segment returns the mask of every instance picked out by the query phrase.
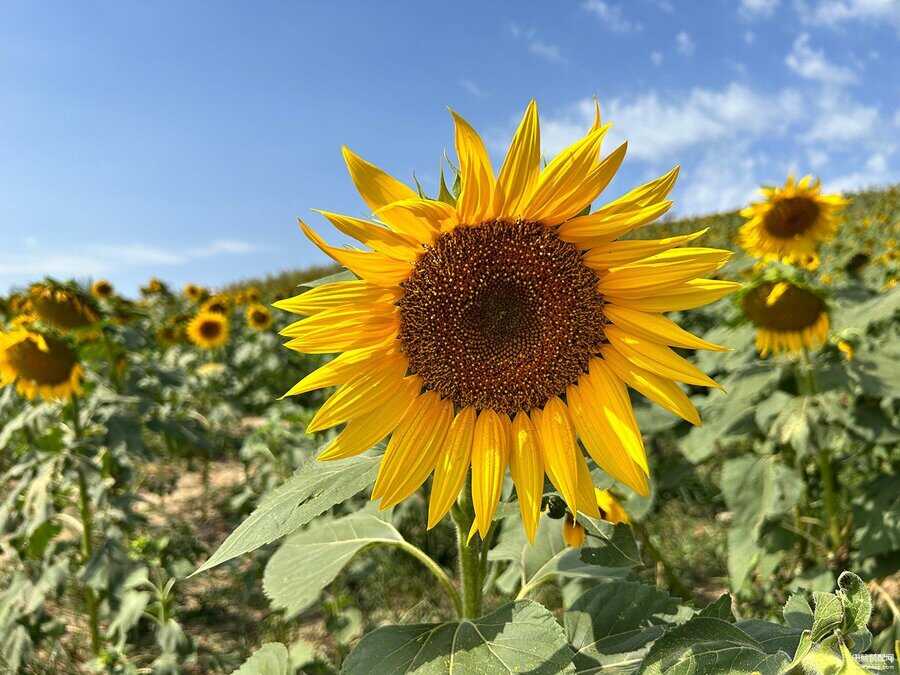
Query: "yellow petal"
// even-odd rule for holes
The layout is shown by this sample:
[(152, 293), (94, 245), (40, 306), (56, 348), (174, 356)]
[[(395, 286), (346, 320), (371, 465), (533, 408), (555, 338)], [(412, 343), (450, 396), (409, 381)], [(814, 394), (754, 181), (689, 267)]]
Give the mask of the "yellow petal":
[(348, 420), (374, 410), (394, 394), (399, 387), (408, 365), (406, 357), (398, 352), (386, 356), (375, 364), (355, 376), (342, 386), (320, 407), (307, 427), (307, 433), (312, 433), (335, 426)]
[(408, 277), (411, 271), (411, 264), (407, 261), (399, 261), (380, 253), (345, 249), (330, 246), (323, 239), (301, 220), (300, 225), (304, 233), (325, 253), (355, 274), (365, 280), (380, 286), (397, 286)]
[(301, 315), (310, 315), (348, 305), (385, 304), (391, 304), (402, 295), (401, 289), (391, 289), (373, 285), (363, 280), (354, 280), (329, 283), (314, 288), (297, 296), (274, 302), (273, 306), (282, 310)]
[(448, 432), (444, 447), (436, 463), (429, 503), (428, 529), (433, 528), (447, 513), (463, 488), (470, 463), (476, 416), (475, 409), (470, 406), (460, 411), (455, 417)]
[(483, 142), (475, 130), (461, 117), (456, 113), (451, 111), (455, 124), (455, 143), (459, 164), (461, 191), (457, 204), (457, 210), (460, 223), (468, 225), (475, 225), (493, 218), (492, 205), (495, 180), (491, 163)]
[(593, 460), (609, 475), (642, 495), (649, 495), (649, 486), (646, 473), (633, 459), (626, 446), (635, 445), (634, 435), (636, 431), (636, 424), (631, 421), (622, 407), (602, 401), (585, 374), (576, 385), (570, 385), (566, 392), (567, 403), (578, 435)]
[(665, 199), (675, 184), (680, 168), (676, 166), (667, 173), (660, 177), (633, 189), (619, 198), (605, 205), (596, 212), (610, 215), (627, 211), (631, 211), (652, 205)]
[(541, 448), (532, 423), (527, 414), (520, 410), (512, 421), (510, 456), (510, 471), (515, 486), (524, 528), (529, 541), (533, 543), (538, 525), (544, 482), (544, 466)]
[(596, 498), (595, 489), (588, 465), (583, 455), (580, 451), (576, 451), (577, 473), (577, 507), (578, 511), (596, 519), (600, 518), (600, 514)]
[(594, 131), (600, 129), (602, 125), (601, 113), (601, 109), (599, 101), (595, 96), (594, 101), (594, 105), (595, 111), (593, 123), (590, 131)]
[(498, 218), (512, 220), (521, 215), (522, 206), (527, 203), (536, 184), (540, 173), (540, 129), (536, 102), (532, 99), (528, 105), (510, 146), (497, 180), (495, 196), (494, 212)]
[(601, 244), (590, 249), (584, 256), (584, 262), (587, 266), (599, 271), (605, 271), (612, 267), (625, 265), (676, 247), (694, 240), (704, 235), (710, 228), (706, 228), (695, 233), (654, 240), (631, 240), (610, 242)]
[(322, 461), (341, 459), (358, 455), (372, 447), (396, 429), (421, 390), (421, 379), (415, 375), (403, 379), (401, 385), (391, 397), (384, 400), (379, 407), (364, 415), (351, 419), (339, 435), (334, 438), (317, 458)]
[(457, 224), (457, 214), (455, 209), (444, 202), (418, 198), (394, 202), (376, 211), (375, 216), (389, 225), (392, 229), (401, 232), (423, 244), (431, 244), (440, 232), (451, 231)]
[(556, 485), (573, 514), (577, 510), (577, 478), (578, 474), (575, 438), (575, 432), (565, 404), (557, 397), (553, 397), (548, 400), (535, 423), (537, 427), (542, 447), (545, 466), (555, 479)]
[(608, 326), (604, 329), (612, 347), (634, 364), (657, 375), (688, 384), (717, 388), (718, 384), (695, 366), (678, 355), (668, 347), (636, 337), (615, 326)]
[(643, 339), (667, 345), (690, 349), (703, 349), (713, 351), (728, 351), (727, 347), (720, 346), (702, 339), (681, 328), (674, 322), (659, 314), (647, 313), (609, 303), (604, 306), (603, 312), (615, 325), (631, 334)]
[(345, 383), (357, 375), (371, 368), (372, 364), (379, 362), (389, 353), (390, 349), (382, 345), (351, 350), (343, 353), (321, 367), (310, 373), (302, 379), (280, 398), (297, 395), (318, 389)]
[(606, 187), (617, 172), (625, 156), (627, 149), (627, 143), (623, 143), (602, 161), (594, 163), (590, 172), (577, 183), (570, 185), (568, 190), (562, 190), (553, 200), (548, 203), (542, 213), (540, 220), (546, 224), (553, 225), (559, 224), (572, 218), (589, 206)]
[(308, 353), (330, 353), (385, 343), (399, 329), (399, 320), (396, 309), (392, 306), (370, 305), (362, 308), (352, 308), (341, 307), (311, 316), (291, 324), (281, 331), (281, 335), (292, 338), (285, 346), (296, 351)]
[(523, 211), (523, 218), (530, 221), (540, 221), (544, 218), (554, 215), (554, 210), (560, 202), (579, 189), (597, 157), (600, 145), (609, 125), (590, 132), (583, 138), (565, 149), (546, 166), (540, 174), (533, 194)]
[(452, 418), (452, 403), (441, 400), (437, 392), (431, 391), (423, 394), (411, 405), (406, 415), (393, 434), (383, 457), (372, 495), (372, 499), (380, 499), (379, 508), (386, 509), (405, 499), (422, 484), (434, 467)]
[(619, 297), (638, 298), (648, 294), (653, 294), (662, 286), (680, 284), (721, 268), (733, 254), (729, 251), (715, 249), (690, 247), (670, 250), (633, 263), (611, 269), (602, 276), (599, 287), (601, 291)]
[(578, 244), (581, 248), (590, 248), (606, 244), (623, 235), (656, 219), (667, 211), (673, 203), (669, 201), (663, 201), (644, 206), (636, 206), (631, 210), (623, 210), (615, 213), (602, 209), (588, 215), (575, 217), (561, 224), (557, 234), (565, 241)]
[(601, 351), (605, 362), (617, 377), (649, 399), (671, 412), (697, 426), (701, 425), (699, 413), (683, 390), (673, 381), (650, 372), (633, 364), (611, 347), (605, 346)]
[(365, 220), (326, 211), (316, 210), (329, 220), (337, 229), (376, 251), (392, 258), (414, 262), (419, 253), (423, 251), (421, 244), (414, 238), (400, 233), (391, 231), (376, 224)]
[(678, 311), (692, 309), (718, 300), (727, 295), (741, 289), (741, 284), (736, 282), (708, 279), (695, 279), (684, 283), (661, 287), (648, 296), (640, 298), (620, 297), (613, 293), (606, 293), (617, 305), (623, 305), (633, 309), (649, 312), (659, 312)]
[(370, 209), (374, 211), (389, 203), (404, 199), (416, 198), (417, 194), (409, 187), (360, 157), (344, 146), (342, 150), (345, 161), (352, 179), (358, 191)]
[(485, 409), (479, 414), (475, 425), (472, 452), (472, 494), (477, 528), (482, 537), (486, 537), (498, 505), (509, 454), (510, 423), (506, 415), (501, 415), (490, 409)]

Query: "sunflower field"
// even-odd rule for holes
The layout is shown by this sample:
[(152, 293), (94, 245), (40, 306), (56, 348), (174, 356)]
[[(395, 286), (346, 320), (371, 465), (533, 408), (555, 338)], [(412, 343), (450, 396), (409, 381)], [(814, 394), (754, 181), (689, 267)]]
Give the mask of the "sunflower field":
[(828, 194), (812, 176), (786, 178), (741, 211), (680, 220), (666, 216), (679, 168), (615, 197), (603, 193), (625, 158), (625, 147), (601, 150), (608, 128), (599, 114), (585, 136), (553, 158), (542, 156), (537, 105), (529, 104), (500, 165), (493, 164), (477, 131), (453, 112), (456, 156), (441, 175), (437, 195), (396, 179), (344, 147), (344, 160), (371, 219), (319, 212), (336, 230), (360, 242), (357, 248), (333, 246), (303, 221), (301, 230), (335, 263), (212, 289), (149, 279), (136, 298), (123, 297), (107, 280), (35, 279), (0, 299), (0, 671), (11, 673), (465, 674), (522, 673), (771, 674), (896, 672), (900, 654), (900, 222), (900, 186), (854, 194)]

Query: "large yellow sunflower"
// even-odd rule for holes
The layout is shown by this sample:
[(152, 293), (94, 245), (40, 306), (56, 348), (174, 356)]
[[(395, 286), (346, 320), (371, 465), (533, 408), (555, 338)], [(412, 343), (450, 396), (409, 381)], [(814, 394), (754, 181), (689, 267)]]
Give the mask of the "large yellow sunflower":
[(830, 323), (827, 305), (823, 299), (810, 289), (785, 280), (777, 281), (764, 281), (749, 288), (741, 299), (741, 306), (745, 316), (756, 328), (756, 347), (762, 358), (770, 354), (789, 353), (798, 354), (805, 350), (816, 348), (824, 343), (827, 338)]
[(399, 503), (434, 473), (428, 526), (440, 521), (462, 489), (470, 466), (476, 529), (484, 536), (491, 524), (507, 468), (513, 475), (527, 536), (534, 537), (546, 474), (574, 512), (600, 516), (588, 466), (577, 439), (601, 468), (642, 495), (648, 492), (646, 455), (626, 389), (626, 383), (692, 423), (700, 423), (697, 412), (677, 382), (711, 387), (716, 383), (669, 347), (722, 349), (682, 330), (661, 312), (694, 308), (738, 289), (737, 283), (700, 278), (721, 268), (731, 253), (707, 248), (677, 248), (697, 235), (645, 241), (614, 241), (666, 212), (677, 168), (589, 214), (581, 216), (614, 176), (626, 152), (624, 144), (601, 160), (600, 147), (608, 128), (597, 116), (589, 132), (541, 169), (538, 115), (534, 101), (527, 108), (497, 176), (481, 139), (470, 125), (454, 112), (461, 190), (458, 200), (431, 201), (344, 148), (349, 173), (376, 222), (322, 211), (333, 225), (373, 250), (333, 248), (301, 221), (302, 230), (324, 251), (360, 279), (330, 283), (275, 304), (280, 308), (306, 317), (284, 329), (288, 347), (304, 353), (344, 353), (300, 381), (286, 396), (338, 384), (338, 389), (318, 411), (309, 426), (310, 432), (347, 424), (318, 458), (333, 459), (355, 456), (390, 435), (372, 495), (384, 509)]
[(201, 311), (187, 324), (187, 335), (191, 342), (204, 349), (214, 349), (227, 343), (229, 338), (229, 326), (227, 316), (217, 312)]
[(798, 181), (792, 176), (788, 177), (783, 187), (766, 186), (760, 190), (766, 200), (751, 204), (740, 212), (748, 221), (740, 228), (739, 243), (750, 255), (768, 260), (783, 260), (792, 264), (814, 259), (817, 246), (833, 238), (838, 226), (838, 213), (848, 202), (838, 194), (821, 194), (820, 182), (807, 175)]
[(38, 396), (48, 400), (67, 399), (81, 390), (80, 386), (82, 369), (72, 348), (63, 340), (31, 330), (21, 329), (8, 332), (0, 332), (0, 387), (14, 383), (19, 393), (31, 400)]

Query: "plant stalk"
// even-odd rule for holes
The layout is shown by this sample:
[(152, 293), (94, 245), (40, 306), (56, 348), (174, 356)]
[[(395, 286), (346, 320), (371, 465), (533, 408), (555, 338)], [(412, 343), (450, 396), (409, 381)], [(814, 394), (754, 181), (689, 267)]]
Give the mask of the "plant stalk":
[(456, 504), (451, 508), (451, 514), (457, 529), (457, 538), (460, 576), (462, 587), (462, 617), (470, 619), (478, 618), (481, 613), (483, 594), (483, 568), (481, 558), (481, 545), (480, 540), (473, 539), (471, 543), (467, 543), (468, 535), (474, 520), (474, 509), (472, 500), (470, 479), (468, 478)]

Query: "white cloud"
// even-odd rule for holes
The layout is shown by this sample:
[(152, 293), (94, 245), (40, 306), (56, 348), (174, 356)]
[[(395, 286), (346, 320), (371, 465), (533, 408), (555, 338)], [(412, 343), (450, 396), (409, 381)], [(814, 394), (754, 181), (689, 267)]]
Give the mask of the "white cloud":
[(689, 33), (682, 31), (676, 35), (676, 47), (679, 52), (686, 55), (689, 55), (693, 53), (695, 49), (695, 44)]
[(651, 62), (656, 66), (660, 66), (663, 61), (663, 54), (659, 51), (652, 51), (650, 55)]
[(785, 59), (785, 63), (790, 69), (803, 78), (836, 85), (847, 84), (856, 81), (856, 75), (848, 68), (835, 65), (829, 62), (826, 58), (823, 51), (813, 49), (810, 45), (810, 36), (806, 33), (801, 33), (795, 40), (791, 51)]
[(870, 156), (861, 170), (854, 171), (826, 182), (825, 189), (829, 191), (840, 192), (848, 192), (871, 187), (882, 186), (895, 183), (900, 179), (900, 173), (891, 169), (888, 160), (890, 153), (876, 152)]
[(459, 85), (470, 94), (477, 97), (481, 97), (485, 95), (483, 91), (473, 80), (463, 78), (459, 81)]
[(878, 109), (855, 101), (844, 94), (829, 92), (823, 92), (818, 100), (814, 101), (816, 112), (811, 126), (801, 139), (807, 142), (834, 144), (856, 142), (875, 137), (880, 126)]
[(705, 214), (733, 209), (736, 205), (745, 204), (753, 197), (759, 186), (754, 174), (757, 162), (751, 155), (746, 143), (726, 145), (707, 152), (700, 161), (690, 167), (683, 168), (680, 177), (681, 189), (679, 193), (678, 208), (681, 215)]
[(748, 45), (752, 45), (755, 40), (755, 35), (753, 31), (747, 30), (743, 36), (744, 42)]
[(893, 119), (893, 121), (894, 125), (900, 127), (900, 109), (898, 109), (895, 113)]
[(615, 32), (629, 32), (641, 30), (642, 28), (641, 24), (631, 21), (624, 16), (620, 6), (601, 0), (585, 0), (582, 4), (583, 9), (599, 18), (603, 26)]
[(775, 11), (779, 4), (779, 0), (741, 0), (740, 7), (741, 14), (746, 17), (767, 16), (771, 16)]
[(566, 61), (557, 45), (546, 42), (537, 37), (537, 31), (533, 28), (523, 28), (514, 22), (509, 25), (509, 32), (515, 38), (525, 42), (529, 52), (543, 59), (553, 63), (565, 63)]
[(808, 162), (811, 168), (818, 169), (826, 165), (829, 159), (829, 155), (825, 152), (817, 148), (813, 148), (807, 151)]
[(875, 23), (886, 22), (900, 28), (900, 3), (896, 0), (819, 0), (811, 9), (803, 5), (801, 14), (810, 22), (834, 27), (846, 22), (857, 21)]

